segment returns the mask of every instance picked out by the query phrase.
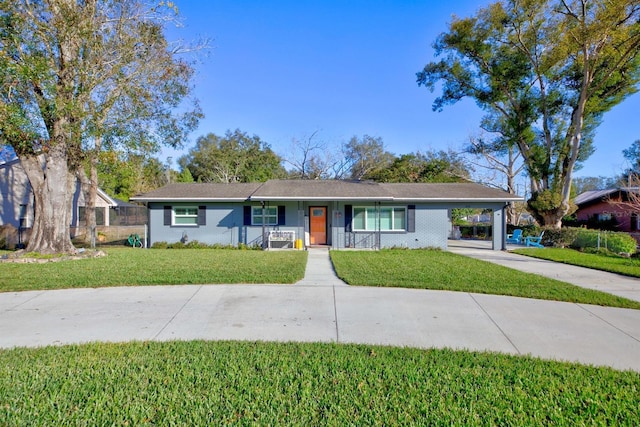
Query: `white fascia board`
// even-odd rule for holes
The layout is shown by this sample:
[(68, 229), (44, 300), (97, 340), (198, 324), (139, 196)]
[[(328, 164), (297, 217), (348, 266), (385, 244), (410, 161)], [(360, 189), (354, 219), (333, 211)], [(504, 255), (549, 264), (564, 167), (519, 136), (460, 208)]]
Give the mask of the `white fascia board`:
[(105, 192), (99, 188), (97, 190), (98, 195), (104, 200), (105, 200), (110, 207), (114, 207), (117, 206), (117, 203)]
[(283, 196), (273, 197), (270, 196), (266, 197), (251, 197), (248, 201), (351, 201), (349, 200), (358, 201), (370, 201), (374, 202), (381, 201), (393, 201), (393, 197), (381, 197), (377, 198), (365, 197), (301, 197), (281, 197)]
[(244, 198), (174, 198), (147, 198), (141, 197), (139, 198), (133, 197), (129, 199), (132, 201), (145, 202), (149, 203), (150, 202), (183, 203), (184, 202), (190, 203), (195, 202), (245, 202), (250, 199)]
[(500, 199), (488, 198), (426, 198), (396, 198), (392, 201), (403, 202), (445, 202), (449, 203), (453, 202), (468, 203), (474, 202), (479, 203), (485, 203), (489, 202), (494, 203), (505, 202), (524, 201), (524, 198), (502, 198)]

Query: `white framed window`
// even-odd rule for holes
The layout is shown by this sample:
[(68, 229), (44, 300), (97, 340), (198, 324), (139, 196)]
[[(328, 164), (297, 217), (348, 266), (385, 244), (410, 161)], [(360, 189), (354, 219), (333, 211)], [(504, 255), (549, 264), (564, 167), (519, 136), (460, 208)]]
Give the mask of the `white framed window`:
[(198, 206), (174, 206), (173, 209), (172, 225), (198, 225)]
[(252, 209), (252, 215), (251, 222), (252, 220), (252, 225), (278, 225), (278, 207), (274, 206), (264, 207), (264, 224), (263, 223), (263, 208), (259, 206), (253, 206)]
[(352, 227), (354, 231), (374, 231), (379, 229), (382, 231), (406, 231), (406, 215), (407, 209), (404, 207), (388, 207), (386, 206), (378, 208), (374, 207), (361, 207), (353, 206), (353, 212)]

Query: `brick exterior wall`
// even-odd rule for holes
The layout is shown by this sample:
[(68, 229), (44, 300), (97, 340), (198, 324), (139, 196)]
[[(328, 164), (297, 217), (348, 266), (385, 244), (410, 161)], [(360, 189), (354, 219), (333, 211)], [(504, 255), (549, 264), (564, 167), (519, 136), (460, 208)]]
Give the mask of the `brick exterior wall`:
[[(630, 211), (620, 206), (602, 201), (579, 208), (576, 214), (578, 220), (582, 221), (586, 221), (595, 216), (607, 214), (616, 219), (618, 226), (618, 231), (629, 232), (633, 232), (637, 231), (637, 217)], [(635, 224), (631, 222), (634, 220)]]

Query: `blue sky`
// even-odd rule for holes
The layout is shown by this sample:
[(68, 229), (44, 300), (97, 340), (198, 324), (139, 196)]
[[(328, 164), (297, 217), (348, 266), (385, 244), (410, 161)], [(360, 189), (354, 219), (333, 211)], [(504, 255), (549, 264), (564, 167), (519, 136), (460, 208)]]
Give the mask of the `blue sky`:
[[(382, 138), (387, 150), (397, 155), (416, 151), (460, 149), (470, 136), (478, 133), (481, 111), (469, 99), (449, 107), (439, 114), (430, 109), (436, 94), (416, 85), (415, 74), (427, 63), (435, 59), (431, 45), (439, 34), (446, 30), (452, 16), (468, 16), (487, 4), (489, 0), (413, 1), (224, 1), (190, 1), (177, 1), (184, 27), (169, 32), (169, 39), (209, 37), (213, 47), (197, 66), (196, 94), (206, 115), (181, 152), (165, 150), (164, 154), (175, 160), (193, 146), (196, 138), (211, 132), (221, 135), (227, 130), (239, 129), (257, 135), (285, 157), (293, 139), (303, 139), (317, 131), (317, 138), (335, 147), (355, 136), (369, 135)], [(636, 94), (609, 112), (596, 137), (596, 152), (575, 176), (614, 176), (624, 168), (623, 150), (640, 138), (638, 115), (640, 108), (640, 94)]]

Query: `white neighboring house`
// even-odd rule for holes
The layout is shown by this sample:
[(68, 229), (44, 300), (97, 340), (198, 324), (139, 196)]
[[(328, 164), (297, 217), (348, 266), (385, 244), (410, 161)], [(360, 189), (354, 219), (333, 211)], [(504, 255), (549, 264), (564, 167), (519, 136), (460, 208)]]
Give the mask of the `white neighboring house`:
[[(0, 164), (0, 226), (10, 225), (16, 229), (29, 229), (33, 226), (34, 214), (34, 196), (27, 176), (18, 159)], [(99, 188), (96, 203), (96, 213), (97, 225), (109, 226), (109, 208), (117, 207), (117, 202)], [(68, 226), (73, 227), (84, 226), (85, 197), (78, 180), (73, 198), (72, 222)]]

